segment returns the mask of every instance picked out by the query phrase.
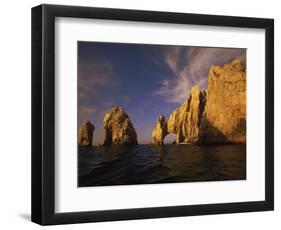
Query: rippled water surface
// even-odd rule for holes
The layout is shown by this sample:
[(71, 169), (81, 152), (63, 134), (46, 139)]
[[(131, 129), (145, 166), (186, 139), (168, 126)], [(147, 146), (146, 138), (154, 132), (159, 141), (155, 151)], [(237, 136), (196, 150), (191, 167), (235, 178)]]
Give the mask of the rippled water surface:
[(242, 180), (246, 179), (246, 145), (222, 145), (210, 146), (188, 145), (165, 145), (161, 147), (150, 145), (139, 145), (135, 146), (110, 146), (94, 147), (80, 147), (78, 155), (78, 171), (79, 173), (78, 184), (83, 187), (88, 186), (142, 184), (205, 181), (232, 180)]

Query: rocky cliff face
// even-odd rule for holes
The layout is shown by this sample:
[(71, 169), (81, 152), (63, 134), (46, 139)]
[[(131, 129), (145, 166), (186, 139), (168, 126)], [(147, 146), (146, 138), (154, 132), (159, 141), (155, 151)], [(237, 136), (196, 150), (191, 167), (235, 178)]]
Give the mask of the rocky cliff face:
[(105, 138), (103, 144), (104, 145), (121, 144), (134, 145), (138, 144), (137, 139), (137, 135), (135, 130), (127, 114), (122, 108), (118, 107), (114, 107), (108, 112), (104, 115), (103, 121), (105, 132)]
[(78, 144), (81, 145), (90, 146), (92, 145), (93, 135), (94, 134), (95, 126), (91, 123), (89, 121), (85, 120), (86, 121), (83, 121), (82, 125), (79, 130), (78, 140)]
[(208, 78), (208, 88), (207, 101), (200, 128), (200, 143), (246, 143), (246, 74), (243, 66), (240, 61), (233, 61), (232, 63), (223, 65), (223, 68), (216, 66), (211, 67)]
[(221, 67), (215, 66), (210, 68), (208, 79), (208, 87), (207, 92), (200, 90), (197, 86), (193, 87), (189, 95), (180, 107), (175, 109), (170, 115), (167, 122), (163, 115), (158, 118), (156, 129), (153, 130), (152, 143), (162, 145), (165, 137), (170, 133), (176, 133), (175, 143), (199, 143), (203, 144), (222, 143), (246, 143), (246, 73), (240, 61), (234, 61)]

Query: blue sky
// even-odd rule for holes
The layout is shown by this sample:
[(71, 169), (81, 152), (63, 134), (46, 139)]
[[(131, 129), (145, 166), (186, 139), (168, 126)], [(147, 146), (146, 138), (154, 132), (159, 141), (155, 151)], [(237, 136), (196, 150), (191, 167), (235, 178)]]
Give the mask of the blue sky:
[(151, 134), (159, 115), (162, 114), (167, 118), (172, 110), (179, 106), (187, 96), (192, 86), (197, 85), (202, 89), (207, 89), (207, 83), (208, 71), (211, 65), (222, 65), (235, 59), (240, 59), (245, 63), (246, 49), (212, 48), (177, 46), (136, 44), (120, 43), (85, 42), (80, 41), (78, 44), (78, 122), (80, 126), (83, 119), (87, 119), (94, 124), (96, 128), (93, 140), (94, 144), (102, 143), (103, 137), (103, 126), (102, 121), (104, 113), (109, 110), (114, 106), (121, 106), (128, 114), (138, 134), (138, 141), (142, 144), (151, 142)]

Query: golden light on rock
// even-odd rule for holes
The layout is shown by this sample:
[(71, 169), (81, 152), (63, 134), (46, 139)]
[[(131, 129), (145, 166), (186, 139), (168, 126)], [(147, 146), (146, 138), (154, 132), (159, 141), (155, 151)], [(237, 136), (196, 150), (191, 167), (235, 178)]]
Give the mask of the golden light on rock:
[(201, 90), (196, 86), (193, 87), (189, 95), (180, 107), (175, 109), (170, 115), (167, 122), (162, 114), (158, 119), (156, 126), (152, 134), (152, 144), (161, 145), (163, 144), (165, 136), (171, 133), (176, 133), (175, 143), (211, 144), (217, 143), (221, 144), (228, 143), (246, 143), (246, 75), (244, 67), (240, 61), (236, 60), (231, 63), (225, 64), (222, 68), (218, 66), (212, 66), (209, 71), (208, 80), (208, 87), (207, 92)]

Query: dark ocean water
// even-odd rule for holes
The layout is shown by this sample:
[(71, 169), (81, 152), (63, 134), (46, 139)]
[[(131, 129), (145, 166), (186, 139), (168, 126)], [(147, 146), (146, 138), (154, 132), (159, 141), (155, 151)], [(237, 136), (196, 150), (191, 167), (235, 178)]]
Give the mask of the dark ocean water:
[(136, 146), (123, 146), (79, 147), (78, 160), (78, 169), (79, 173), (78, 184), (83, 187), (88, 186), (122, 185), (137, 184), (166, 183), (205, 181), (234, 180), (242, 180), (246, 179), (246, 145), (220, 145), (210, 146), (188, 145), (166, 145), (162, 146), (144, 145), (138, 145)]

